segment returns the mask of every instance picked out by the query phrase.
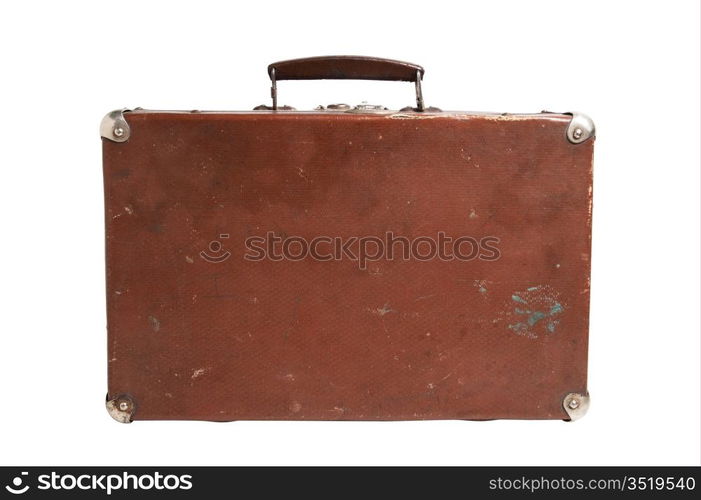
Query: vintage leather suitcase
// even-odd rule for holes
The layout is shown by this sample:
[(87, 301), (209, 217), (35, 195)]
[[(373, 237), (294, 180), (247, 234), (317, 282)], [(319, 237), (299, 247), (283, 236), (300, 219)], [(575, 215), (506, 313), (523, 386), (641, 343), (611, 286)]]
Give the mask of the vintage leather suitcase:
[[(114, 111), (101, 122), (105, 193), (109, 388), (106, 407), (116, 420), (190, 419), (220, 421), (243, 419), (346, 420), (478, 419), (576, 419), (588, 409), (587, 360), (594, 125), (590, 119), (579, 113), (493, 114), (442, 111), (424, 107), (420, 84), (424, 69), (413, 64), (365, 57), (321, 57), (270, 64), (273, 106), (241, 112)], [(287, 79), (372, 79), (416, 82), (417, 106), (395, 111), (369, 105), (320, 107), (310, 112), (277, 107), (276, 81)]]

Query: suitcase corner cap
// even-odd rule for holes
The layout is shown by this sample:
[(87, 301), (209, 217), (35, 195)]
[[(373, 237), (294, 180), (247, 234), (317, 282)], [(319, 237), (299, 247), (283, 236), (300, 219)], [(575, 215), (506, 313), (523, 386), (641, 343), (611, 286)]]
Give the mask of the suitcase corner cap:
[(588, 411), (590, 403), (590, 398), (588, 393), (568, 393), (563, 400), (562, 405), (565, 411), (569, 417), (569, 421), (574, 421), (583, 417)]
[(124, 116), (124, 113), (130, 111), (127, 109), (119, 109), (107, 113), (100, 123), (100, 133), (101, 137), (117, 143), (125, 142), (129, 139), (130, 133), (130, 128)]
[(106, 403), (106, 409), (111, 417), (118, 422), (123, 423), (131, 423), (133, 419), (133, 415), (136, 407), (134, 400), (128, 395), (119, 395), (112, 399), (109, 399), (109, 394)]
[(568, 112), (572, 117), (567, 129), (566, 134), (568, 141), (574, 144), (579, 144), (595, 136), (595, 126), (593, 120), (588, 116), (579, 112)]

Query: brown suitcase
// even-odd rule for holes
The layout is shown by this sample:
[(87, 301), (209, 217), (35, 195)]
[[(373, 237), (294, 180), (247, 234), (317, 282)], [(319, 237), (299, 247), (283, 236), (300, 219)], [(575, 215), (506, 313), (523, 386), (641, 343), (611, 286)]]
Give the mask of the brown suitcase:
[[(109, 412), (117, 420), (187, 419), (221, 421), (245, 419), (306, 420), (521, 419), (576, 419), (588, 409), (587, 360), (594, 125), (580, 113), (496, 114), (449, 112), (424, 107), (420, 88), (424, 69), (413, 64), (364, 57), (322, 57), (271, 64), (273, 105), (246, 112), (170, 112), (141, 110), (111, 112), (102, 123), (106, 226)], [(321, 78), (415, 81), (418, 106), (397, 111), (366, 105), (351, 108), (341, 105), (305, 111), (277, 107), (277, 80)]]

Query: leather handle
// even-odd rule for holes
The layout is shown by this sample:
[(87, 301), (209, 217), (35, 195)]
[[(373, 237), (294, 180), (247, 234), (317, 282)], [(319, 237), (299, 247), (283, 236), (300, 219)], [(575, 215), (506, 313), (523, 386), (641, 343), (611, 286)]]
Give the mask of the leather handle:
[(417, 109), (423, 112), (424, 108), (421, 87), (421, 83), (424, 73), (424, 69), (416, 64), (388, 59), (360, 56), (322, 56), (281, 61), (268, 65), (268, 73), (272, 81), (271, 94), (273, 101), (273, 109), (277, 111), (277, 80), (284, 80), (349, 79), (393, 81), (404, 81), (415, 82), (417, 99)]
[(277, 80), (348, 79), (396, 81), (407, 81), (414, 82), (423, 77), (424, 70), (421, 66), (411, 63), (387, 59), (361, 56), (322, 56), (289, 60), (273, 63), (268, 66), (268, 74)]

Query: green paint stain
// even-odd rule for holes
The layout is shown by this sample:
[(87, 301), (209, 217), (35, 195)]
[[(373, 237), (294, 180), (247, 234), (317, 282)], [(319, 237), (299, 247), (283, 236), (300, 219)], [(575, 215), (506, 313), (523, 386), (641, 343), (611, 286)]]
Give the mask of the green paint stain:
[(526, 304), (528, 303), (525, 300), (519, 296), (514, 294), (513, 296), (512, 294), (512, 300), (519, 303)]
[(530, 326), (533, 326), (539, 321), (546, 317), (546, 314), (542, 312), (538, 311), (536, 311), (530, 315), (527, 321)]
[[(559, 321), (550, 319), (562, 313), (565, 310), (561, 304), (557, 302), (551, 306), (548, 312), (538, 311), (532, 311), (528, 309), (523, 309), (519, 307), (514, 307), (514, 313), (520, 315), (526, 315), (528, 316), (525, 322), (519, 322), (509, 325), (509, 328), (518, 332), (526, 332), (544, 319), (549, 319), (545, 327), (549, 333), (554, 333)], [(527, 304), (526, 300), (516, 294), (512, 294), (512, 301), (522, 304)], [(531, 287), (526, 290), (531, 291), (540, 289), (542, 287)]]
[(562, 306), (558, 303), (557, 303), (551, 307), (549, 315), (551, 316), (554, 315), (561, 313), (564, 310)]

